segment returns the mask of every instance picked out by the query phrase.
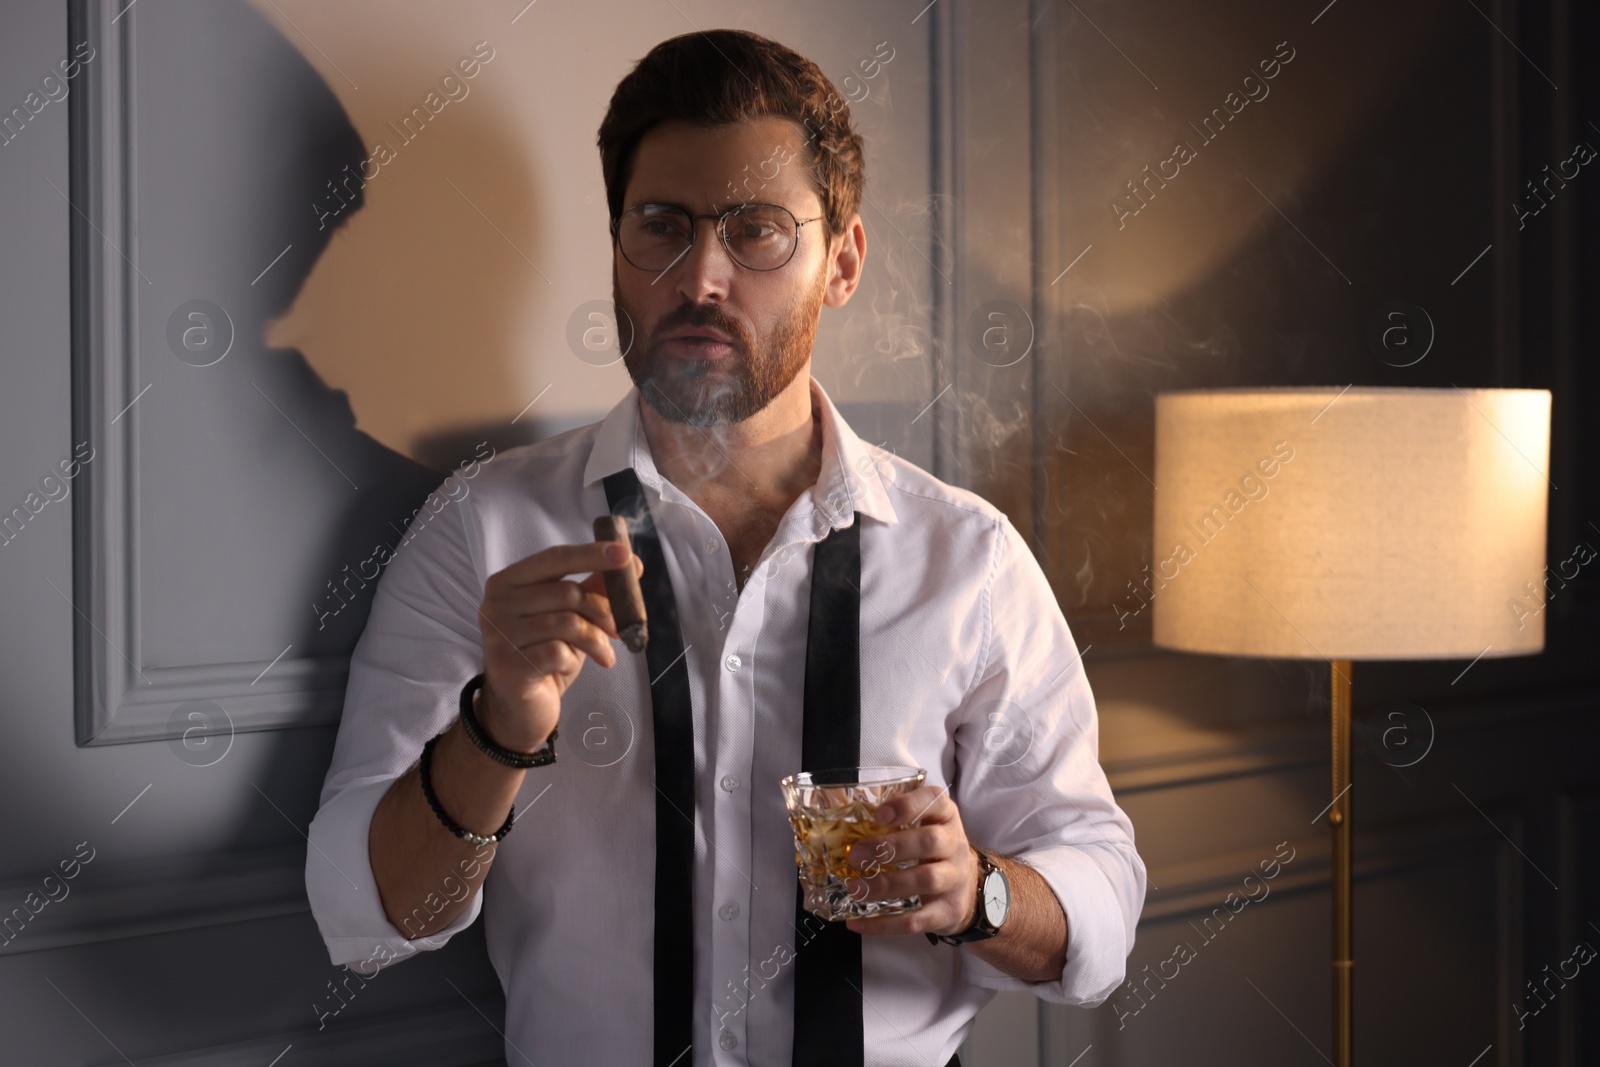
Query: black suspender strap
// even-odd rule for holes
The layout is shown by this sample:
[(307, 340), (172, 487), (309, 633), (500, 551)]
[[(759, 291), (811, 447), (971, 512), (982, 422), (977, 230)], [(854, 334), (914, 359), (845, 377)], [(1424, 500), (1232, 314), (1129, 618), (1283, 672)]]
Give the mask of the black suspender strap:
[[(835, 529), (814, 548), (803, 705), (801, 769), (814, 770), (854, 767), (858, 764), (860, 735), (860, 515), (848, 527)], [(804, 909), (804, 892), (795, 880), (797, 937), (792, 1067), (861, 1067), (864, 1053), (861, 936), (839, 922), (823, 922)]]
[(654, 1067), (693, 1065), (694, 923), (692, 900), (696, 798), (693, 720), (689, 677), (676, 606), (660, 540), (636, 474), (630, 467), (603, 479), (611, 512), (627, 517), (630, 539), (644, 566), (641, 584), (651, 633), (646, 651), (654, 729), (656, 802), (655, 911), (653, 971), (654, 987)]
[[(693, 1062), (694, 922), (692, 899), (696, 798), (693, 718), (688, 671), (677, 610), (660, 540), (635, 471), (626, 468), (603, 479), (610, 510), (628, 518), (630, 538), (645, 567), (641, 581), (651, 632), (646, 651), (655, 739), (656, 829), (654, 969), (654, 1067), (684, 1067)], [(857, 516), (849, 527), (833, 530), (815, 549), (808, 625), (802, 731), (802, 768), (820, 770), (857, 765), (860, 733), (860, 520)], [(824, 923), (803, 909), (803, 891), (795, 879), (797, 937), (794, 1018), (794, 1067), (860, 1067), (864, 1050), (860, 937), (840, 923)]]

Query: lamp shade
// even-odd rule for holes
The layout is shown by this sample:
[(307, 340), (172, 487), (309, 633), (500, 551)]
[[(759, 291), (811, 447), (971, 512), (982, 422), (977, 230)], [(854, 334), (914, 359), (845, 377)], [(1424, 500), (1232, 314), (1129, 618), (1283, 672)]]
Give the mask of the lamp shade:
[(1158, 646), (1188, 651), (1251, 656), (1357, 660), (1493, 657), (1535, 653), (1543, 649), (1550, 395), (1545, 389), (1285, 388), (1171, 391), (1157, 394), (1153, 572), (1153, 641)]

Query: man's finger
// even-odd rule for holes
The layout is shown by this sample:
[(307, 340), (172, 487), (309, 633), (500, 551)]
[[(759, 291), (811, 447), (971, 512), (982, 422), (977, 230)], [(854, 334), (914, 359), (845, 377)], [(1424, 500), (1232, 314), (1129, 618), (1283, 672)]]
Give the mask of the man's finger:
[(943, 824), (933, 824), (858, 841), (849, 852), (849, 862), (859, 871), (882, 869), (898, 863), (950, 859), (959, 853), (959, 842), (950, 835)]
[(906, 870), (890, 869), (870, 870), (846, 880), (847, 887), (853, 897), (866, 900), (881, 900), (920, 896), (925, 905), (942, 895), (961, 891), (967, 882), (966, 875), (956, 863), (944, 861), (921, 863)]
[(880, 804), (876, 812), (878, 821), (887, 825), (902, 825), (919, 820), (923, 823), (949, 822), (957, 816), (957, 810), (945, 787), (922, 786)]
[(521, 587), (515, 590), (501, 590), (496, 600), (486, 603), (484, 610), (491, 611), (504, 627), (508, 621), (537, 618), (543, 615), (567, 611), (578, 612), (608, 631), (614, 631), (614, 624), (608, 601), (602, 593), (586, 589), (581, 583), (566, 581), (556, 581), (533, 586)]
[[(597, 571), (577, 584), (588, 591), (605, 595), (604, 571)], [(642, 559), (635, 554), (633, 558), (636, 577), (642, 576), (644, 567)]]
[(917, 911), (890, 915), (848, 919), (845, 924), (850, 931), (866, 936), (901, 936), (938, 928), (954, 922), (953, 915), (956, 909), (953, 905), (932, 903), (925, 898), (923, 907)]
[(507, 619), (496, 626), (496, 635), (516, 648), (525, 649), (545, 642), (560, 641), (609, 667), (614, 661), (615, 653), (611, 646), (612, 635), (603, 627), (577, 612), (562, 611), (520, 618)]
[(627, 561), (613, 562), (607, 551), (610, 542), (594, 542), (584, 544), (556, 545), (525, 557), (498, 572), (491, 578), (510, 588), (557, 580), (571, 575), (616, 569), (627, 565)]

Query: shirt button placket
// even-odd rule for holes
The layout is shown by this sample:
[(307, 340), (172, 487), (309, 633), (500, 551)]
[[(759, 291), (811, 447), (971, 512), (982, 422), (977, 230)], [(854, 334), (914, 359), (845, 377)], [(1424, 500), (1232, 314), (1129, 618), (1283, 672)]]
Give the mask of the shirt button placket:
[[(728, 632), (722, 666), (718, 715), (727, 728), (718, 732), (717, 765), (718, 805), (715, 884), (717, 921), (712, 930), (716, 1004), (729, 1014), (717, 1016), (718, 1046), (727, 1053), (738, 1049), (748, 1024), (750, 1000), (757, 996), (755, 984), (748, 981), (752, 937), (747, 899), (751, 888), (744, 872), (750, 869), (751, 798), (748, 791), (740, 788), (748, 774), (755, 741), (752, 734), (754, 690), (753, 661), (747, 663), (748, 643), (759, 630), (763, 613), (759, 603), (752, 603), (753, 611), (742, 612)], [(722, 1057), (719, 1062), (738, 1063), (742, 1057)], [(734, 650), (745, 645), (745, 655)]]

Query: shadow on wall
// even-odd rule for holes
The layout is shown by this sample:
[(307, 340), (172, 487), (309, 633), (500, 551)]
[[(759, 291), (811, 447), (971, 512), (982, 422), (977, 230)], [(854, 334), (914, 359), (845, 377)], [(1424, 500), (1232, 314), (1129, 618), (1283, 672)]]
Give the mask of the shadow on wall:
[[(148, 355), (156, 391), (183, 390), (183, 418), (153, 406), (140, 424), (141, 460), (164, 508), (151, 510), (141, 554), (153, 580), (146, 583), (147, 608), (162, 641), (150, 649), (151, 660), (224, 662), (270, 636), (292, 643), (296, 658), (348, 656), (364, 624), (373, 589), (371, 582), (322, 625), (306, 606), (313, 597), (333, 598), (325, 583), (367, 556), (378, 539), (395, 543), (413, 511), (441, 481), (446, 463), (409, 458), (359, 429), (348, 395), (329, 386), (298, 349), (265, 344), (266, 325), (290, 306), (342, 224), (362, 208), (359, 199), (331, 226), (321, 226), (309, 206), (330, 175), (365, 156), (360, 139), (334, 94), (294, 47), (247, 3), (228, 0), (201, 6), (152, 4), (139, 14), (133, 47), (148, 75), (135, 97), (140, 164), (141, 270), (154, 279), (140, 315), (165, 321), (172, 306), (181, 324), (231, 322), (231, 347), (212, 365), (204, 349), (191, 355), (187, 339), (167, 343), (190, 366)], [(208, 293), (226, 310), (217, 322), (186, 317), (185, 297)], [(195, 129), (214, 131), (202, 152), (173, 153)], [(217, 633), (248, 602), (273, 621), (241, 620)]]
[[(489, 84), (510, 79), (512, 59), (474, 26), (476, 20), (405, 8), (406, 34), (337, 49), (341, 29), (348, 37), (353, 13), (331, 32), (340, 65), (323, 58), (280, 7), (257, 2), (250, 5), (322, 78), (349, 131), (349, 142), (307, 185), (295, 210), (341, 229), (282, 316), (267, 327), (269, 343), (297, 346), (329, 383), (348, 392), (358, 424), (375, 439), (412, 458), (446, 470), (487, 435), (495, 445), (524, 443), (568, 426), (535, 428), (511, 421), (533, 397), (519, 350), (529, 319), (546, 310), (561, 257), (540, 245), (539, 188), (515, 129), (508, 129)], [(296, 12), (295, 23), (324, 38)]]
[[(201, 370), (164, 360), (158, 389), (183, 388), (193, 419), (149, 413), (141, 428), (146, 463), (162, 472), (162, 502), (145, 537), (148, 589), (149, 610), (165, 640), (151, 642), (152, 657), (177, 663), (266, 659), (292, 639), (293, 657), (347, 657), (361, 634), (380, 570), (374, 550), (399, 546), (409, 522), (453, 467), (552, 432), (531, 418), (486, 417), (513, 396), (504, 358), (522, 275), (471, 251), (484, 221), (428, 160), (445, 152), (471, 159), (497, 182), (520, 182), (517, 168), (502, 166), (486, 110), (474, 117), (465, 87), (488, 69), (469, 43), (458, 49), (470, 61), (440, 90), (440, 71), (409, 68), (363, 78), (363, 93), (384, 94), (383, 78), (409, 86), (392, 107), (396, 122), (379, 136), (361, 137), (331, 86), (277, 26), (244, 0), (202, 5), (150, 3), (139, 12), (136, 46), (143, 68), (162, 71), (138, 91), (143, 267), (155, 280), (144, 315), (159, 318), (196, 292), (212, 294), (231, 318), (235, 338), (227, 357)], [(339, 307), (311, 314), (318, 356), (294, 345), (297, 306), (312, 291)], [(464, 193), (494, 184), (463, 168), (451, 176)], [(204, 151), (176, 153), (196, 129), (212, 131)], [(432, 89), (459, 96), (435, 115), (423, 103)], [(196, 559), (219, 563), (198, 588)], [(260, 604), (258, 620), (240, 620), (240, 603)], [(496, 220), (516, 233), (526, 221), (509, 215)], [(490, 236), (518, 265), (524, 262), (490, 230)], [(431, 119), (406, 118), (411, 103)], [(530, 203), (525, 190), (506, 202)], [(372, 193), (386, 205), (375, 217)]]
[[(293, 304), (339, 234), (366, 213), (359, 193), (328, 227), (313, 209), (330, 178), (367, 157), (361, 138), (330, 87), (280, 31), (243, 0), (196, 3), (144, 0), (121, 23), (138, 77), (129, 107), (138, 180), (128, 196), (140, 234), (130, 294), (137, 302), (136, 365), (144, 396), (123, 428), (134, 426), (138, 537), (130, 584), (138, 596), (141, 668), (237, 666), (289, 655), (284, 662), (348, 657), (363, 629), (376, 582), (365, 582), (324, 627), (310, 609), (332, 581), (370, 556), (375, 543), (398, 544), (411, 515), (464, 455), (409, 456), (360, 427), (348, 393), (331, 385), (297, 348), (267, 343), (266, 326)], [(167, 741), (187, 767), (174, 767), (155, 751), (162, 774), (190, 775), (182, 784), (202, 806), (197, 824), (224, 823), (204, 844), (157, 831), (128, 861), (133, 887), (149, 885), (141, 867), (180, 887), (191, 877), (224, 890), (197, 910), (208, 924), (240, 902), (251, 918), (293, 915), (281, 923), (234, 922), (188, 931), (131, 971), (103, 964), (137, 939), (108, 942), (99, 967), (77, 951), (62, 956), (148, 1046), (197, 1046), (226, 1034), (309, 1029), (311, 1003), (324, 994), (329, 961), (303, 909), (303, 874), (286, 880), (282, 852), (299, 853), (287, 873), (304, 872), (304, 845), (298, 833), (314, 813), (333, 731), (277, 730), (261, 738), (249, 776), (218, 777), (206, 757), (185, 736)], [(237, 947), (252, 963), (227, 982), (195, 983), (182, 937)], [(479, 966), (455, 969), (463, 993), (491, 1003), (498, 992), (482, 951), (481, 930), (452, 947), (452, 960), (476, 957)], [(438, 973), (420, 967), (363, 998), (362, 1012), (418, 995), (415, 984)], [(232, 326), (227, 343), (212, 351), (187, 310), (201, 296), (214, 308), (203, 330)], [(159, 921), (181, 929), (193, 921), (178, 900)], [(412, 384), (415, 409), (430, 403), (426, 389)], [(92, 151), (73, 165), (104, 166)], [(114, 901), (106, 929), (123, 919)]]

